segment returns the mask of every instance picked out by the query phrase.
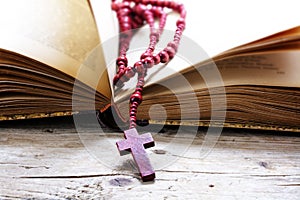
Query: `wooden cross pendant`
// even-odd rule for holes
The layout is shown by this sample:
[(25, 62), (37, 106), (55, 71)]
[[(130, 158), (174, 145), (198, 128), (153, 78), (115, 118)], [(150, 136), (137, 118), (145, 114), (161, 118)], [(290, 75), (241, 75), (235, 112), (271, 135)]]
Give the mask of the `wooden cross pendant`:
[(145, 148), (153, 147), (155, 145), (151, 134), (150, 133), (146, 133), (141, 135), (139, 135), (136, 129), (134, 128), (133, 128), (128, 130), (124, 131), (124, 134), (125, 140), (119, 141), (116, 144), (121, 156), (127, 154), (131, 152), (132, 155), (138, 168), (140, 174), (143, 181), (150, 181), (154, 180), (155, 176), (155, 173), (152, 167), (149, 159), (145, 150)]

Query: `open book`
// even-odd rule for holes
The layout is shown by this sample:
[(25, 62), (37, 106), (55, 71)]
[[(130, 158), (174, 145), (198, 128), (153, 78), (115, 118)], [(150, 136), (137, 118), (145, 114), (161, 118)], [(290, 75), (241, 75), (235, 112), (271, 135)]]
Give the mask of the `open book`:
[[(226, 4), (221, 1), (211, 1), (200, 8), (188, 0), (185, 4), (188, 12), (187, 25), (177, 56), (165, 66), (159, 66), (151, 69), (146, 78), (143, 101), (138, 110), (138, 118), (149, 120), (154, 123), (163, 123), (223, 126), (300, 131), (300, 37), (299, 16), (296, 5), (292, 5), (293, 1), (284, 4), (274, 3), (270, 5), (260, 2), (252, 1), (245, 4), (238, 1), (225, 2), (236, 6), (221, 5), (215, 8), (216, 4)], [(128, 100), (135, 82), (126, 84), (124, 88), (115, 91), (111, 83), (115, 70), (114, 61), (118, 51), (117, 30), (114, 13), (110, 12), (110, 1), (63, 0), (43, 1), (34, 0), (22, 1), (11, 0), (3, 2), (0, 8), (0, 22), (2, 29), (0, 36), (0, 112), (1, 119), (10, 119), (67, 114), (91, 110), (100, 110), (104, 112), (112, 105), (119, 117), (125, 121), (128, 116)], [(137, 32), (134, 39), (137, 45), (140, 40), (148, 43), (147, 28)], [(171, 15), (166, 29), (174, 30), (176, 17)], [(171, 41), (167, 30), (161, 41)], [(133, 51), (130, 61), (134, 62), (134, 56), (139, 55), (141, 51)], [(266, 7), (271, 8), (267, 12)]]

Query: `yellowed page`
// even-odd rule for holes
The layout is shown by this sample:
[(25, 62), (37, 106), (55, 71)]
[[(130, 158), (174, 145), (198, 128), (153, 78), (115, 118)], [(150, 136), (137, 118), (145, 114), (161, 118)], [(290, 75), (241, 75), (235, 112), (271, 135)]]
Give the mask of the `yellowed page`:
[[(110, 99), (111, 93), (105, 69), (105, 63), (103, 57), (103, 52), (99, 51), (98, 57), (99, 63), (89, 66), (85, 66), (86, 60), (94, 50), (96, 46), (100, 43), (94, 20), (89, 6), (86, 0), (28, 0), (24, 1), (20, 0), (10, 0), (1, 2), (0, 11), (0, 27), (1, 25), (0, 40), (1, 48), (21, 54), (42, 62), (71, 76), (79, 79), (86, 84), (94, 88), (99, 92)], [(103, 75), (99, 81), (99, 75)]]
[(290, 87), (300, 87), (300, 81), (299, 77), (300, 71), (300, 50), (296, 51), (270, 52), (240, 56), (222, 61), (216, 63), (222, 75), (225, 85), (243, 85), (247, 84), (254, 85), (279, 86)]
[[(209, 63), (205, 64), (200, 64), (193, 70), (183, 74), (178, 73), (176, 76), (156, 84), (166, 86), (171, 86), (171, 90), (176, 94), (192, 92), (203, 89), (208, 88), (236, 85), (257, 85), (291, 87), (300, 87), (300, 81), (299, 77), (300, 71), (299, 64), (300, 66), (300, 50), (296, 50), (292, 51), (262, 52), (242, 55), (218, 61), (214, 64)], [(157, 91), (148, 86), (145, 95), (157, 95)], [(170, 90), (167, 89), (159, 91), (159, 95), (165, 95), (170, 93)]]
[[(112, 80), (116, 71), (115, 61), (118, 55), (118, 48), (119, 44), (118, 37), (118, 23), (116, 17), (115, 19), (115, 14), (111, 9), (111, 1), (91, 0), (89, 0), (94, 16), (97, 25), (98, 31), (100, 35), (101, 41), (99, 48), (103, 50), (104, 58), (105, 58), (105, 62), (108, 74), (110, 78), (110, 85), (113, 89), (113, 85)], [(113, 96), (114, 92), (112, 89), (112, 94)]]
[[(298, 10), (298, 1), (294, 0), (280, 1), (261, 1), (257, 0), (247, 1), (232, 0), (226, 1), (219, 0), (203, 1), (194, 1), (190, 0), (183, 2), (187, 11), (186, 28), (184, 31), (184, 37), (198, 46), (196, 49), (183, 40), (179, 47), (179, 51), (176, 57), (164, 67), (155, 67), (149, 71), (146, 81), (146, 86), (150, 85), (172, 76), (178, 72), (207, 59), (215, 56), (229, 49), (273, 34), (299, 25), (300, 13)], [(163, 35), (157, 47), (164, 47), (172, 38), (172, 34), (170, 37), (170, 32), (174, 31), (176, 27), (177, 14), (173, 14), (167, 18), (166, 30)], [(134, 81), (125, 85), (124, 90), (116, 93), (116, 102), (124, 98), (129, 95), (132, 91), (127, 88), (134, 87)], [(131, 63), (137, 60), (139, 55), (146, 49), (131, 49), (128, 56)], [(132, 43), (140, 41), (148, 42), (148, 35), (145, 33), (142, 34), (138, 33), (133, 40)], [(189, 53), (198, 51), (199, 57), (190, 59)]]

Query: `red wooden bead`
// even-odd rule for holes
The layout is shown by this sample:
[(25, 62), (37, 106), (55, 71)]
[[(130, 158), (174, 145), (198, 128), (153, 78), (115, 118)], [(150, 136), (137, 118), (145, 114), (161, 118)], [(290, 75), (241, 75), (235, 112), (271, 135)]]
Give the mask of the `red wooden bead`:
[(117, 61), (116, 64), (119, 68), (124, 68), (126, 66), (124, 61)]
[(137, 108), (132, 108), (131, 106), (130, 111), (137, 113), (135, 112), (137, 112)]
[(147, 58), (148, 57), (152, 57), (152, 53), (150, 52), (146, 52), (144, 53), (140, 56), (140, 58), (141, 60)]
[(136, 112), (131, 111), (130, 114), (130, 116), (135, 116), (136, 114)]
[(182, 25), (184, 30), (185, 26), (185, 19), (183, 18), (179, 18), (176, 23), (177, 27), (178, 26)]
[(150, 10), (146, 10), (144, 13), (144, 15), (143, 15), (146, 19), (148, 24), (150, 25), (154, 23), (154, 17), (151, 11)]
[(135, 88), (137, 89), (134, 91), (139, 92), (141, 93), (143, 89), (143, 87), (138, 87), (140, 88)]
[(119, 74), (115, 75), (113, 80), (113, 84), (116, 85), (119, 80), (119, 75), (117, 75)]
[(136, 102), (132, 102), (130, 108), (131, 109), (137, 109), (138, 105), (138, 103)]
[(151, 17), (152, 13), (149, 9), (148, 10), (146, 6), (146, 8), (143, 12), (142, 15), (146, 20), (147, 17)]
[(122, 2), (124, 3), (121, 3), (120, 7), (123, 8), (130, 8), (130, 2), (126, 1)]
[(151, 40), (155, 38), (155, 41), (158, 42), (159, 40), (159, 33), (155, 32), (154, 32), (150, 34), (150, 38)]
[(120, 61), (126, 64), (124, 65), (127, 66), (128, 62), (128, 61), (125, 55), (122, 55), (118, 57), (116, 62), (118, 66), (118, 62), (120, 62)]
[(123, 31), (127, 31), (131, 30), (131, 25), (128, 23), (124, 23), (120, 26), (122, 32)]
[(120, 80), (120, 76), (118, 75), (117, 74), (114, 78), (113, 82), (115, 86), (119, 87), (123, 87), (124, 83)]
[(124, 69), (120, 69), (119, 68), (118, 73), (120, 77), (124, 75), (125, 71)]
[(127, 16), (125, 16), (120, 20), (122, 20), (122, 24), (129, 23), (131, 20), (131, 18)]
[(160, 55), (159, 54), (155, 54), (154, 56), (153, 54), (154, 64), (156, 65), (160, 63)]
[(142, 61), (145, 67), (149, 68), (153, 67), (154, 63), (154, 60), (152, 56), (151, 57), (147, 57), (144, 59)]
[(181, 13), (185, 8), (183, 4), (181, 3), (177, 3), (176, 7), (174, 8), (177, 12)]
[(143, 87), (144, 83), (144, 77), (139, 77), (138, 80), (137, 87)]
[(182, 18), (186, 18), (186, 13), (187, 13), (185, 9), (183, 8), (180, 12), (180, 17)]
[(126, 71), (125, 69), (120, 69), (122, 70), (119, 70), (118, 74), (120, 78), (118, 79), (123, 83), (129, 80), (125, 75)]
[(119, 4), (115, 2), (114, 1), (111, 5), (111, 9), (115, 11), (117, 11), (119, 8)]
[(116, 73), (120, 73), (120, 71), (125, 69), (125, 65), (120, 65), (118, 68), (118, 72)]
[(135, 73), (135, 71), (132, 67), (128, 67), (125, 74), (128, 79), (129, 77), (129, 79), (133, 77), (134, 77)]
[(169, 57), (169, 59), (172, 59), (175, 55), (176, 52), (175, 51), (172, 47), (169, 46), (165, 48), (164, 51), (166, 51), (168, 53)]
[(175, 9), (177, 5), (177, 3), (173, 1), (169, 2), (169, 3), (168, 7), (172, 9)]
[(146, 5), (150, 3), (149, 0), (142, 0), (141, 3)]
[(178, 48), (178, 44), (173, 41), (171, 42), (169, 42), (167, 46), (172, 47), (176, 52)]
[(161, 16), (162, 12), (161, 8), (154, 6), (152, 7), (152, 11), (154, 15), (154, 16), (159, 17)]
[(137, 104), (141, 104), (142, 100), (142, 96), (141, 93), (136, 92), (134, 93), (130, 96), (130, 103), (132, 103), (136, 102)]
[(124, 19), (124, 17), (128, 17), (129, 13), (130, 13), (130, 9), (128, 8), (123, 8), (119, 10), (117, 15), (118, 15), (120, 21), (123, 21)]
[(130, 117), (130, 129), (136, 127), (136, 117)]
[(161, 1), (157, 1), (157, 6), (162, 7), (162, 8), (165, 7), (165, 1), (163, 0), (159, 0)]
[(136, 122), (136, 116), (130, 116), (130, 121), (135, 122)]
[(140, 16), (143, 16), (144, 12), (147, 8), (146, 6), (142, 4), (137, 4), (139, 5), (135, 6), (135, 13)]
[(126, 8), (122, 8), (122, 13), (123, 11), (124, 15), (129, 15), (127, 14), (131, 13), (131, 9), (127, 7)]
[(144, 72), (144, 67), (142, 62), (140, 61), (136, 62), (134, 65), (135, 70), (136, 68), (137, 73), (141, 74), (142, 73)]
[(163, 63), (167, 63), (169, 60), (169, 56), (167, 52), (163, 50), (163, 52), (162, 50), (159, 54), (160, 58), (160, 62)]
[(139, 15), (135, 15), (133, 18), (133, 19), (137, 24), (141, 25), (145, 22), (144, 21)]

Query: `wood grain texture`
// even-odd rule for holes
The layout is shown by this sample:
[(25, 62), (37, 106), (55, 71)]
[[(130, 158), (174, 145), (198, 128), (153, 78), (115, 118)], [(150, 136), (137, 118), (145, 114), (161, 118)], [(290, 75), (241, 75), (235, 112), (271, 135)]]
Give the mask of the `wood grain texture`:
[[(298, 199), (300, 195), (300, 136), (276, 132), (260, 132), (238, 129), (229, 129), (224, 131), (212, 151), (204, 158), (198, 157), (199, 145), (203, 142), (205, 130), (200, 130), (188, 151), (183, 155), (171, 155), (178, 158), (175, 163), (156, 171), (156, 180), (152, 183), (143, 183), (138, 175), (132, 172), (132, 165), (130, 161), (117, 168), (109, 168), (100, 163), (89, 153), (81, 142), (81, 141), (70, 117), (30, 120), (19, 122), (0, 123), (0, 138), (0, 199), (118, 199), (122, 198), (131, 199), (145, 198), (156, 199)], [(162, 134), (156, 135), (156, 141), (163, 144), (171, 141), (173, 137), (172, 130), (167, 130)], [(110, 140), (115, 141), (122, 138), (122, 133), (108, 130)], [(166, 151), (153, 147), (150, 151), (161, 156), (168, 155)], [(93, 133), (93, 126), (87, 130)]]
[(116, 144), (118, 149), (121, 156), (127, 154), (131, 152), (138, 170), (141, 177), (144, 182), (151, 181), (155, 180), (155, 173), (151, 164), (150, 159), (149, 160), (146, 150), (145, 152), (145, 148), (153, 147), (155, 144), (153, 139), (151, 133), (145, 133), (141, 135), (139, 135), (139, 134), (135, 128), (131, 128), (133, 129), (125, 130), (124, 133), (125, 140), (117, 141)]

